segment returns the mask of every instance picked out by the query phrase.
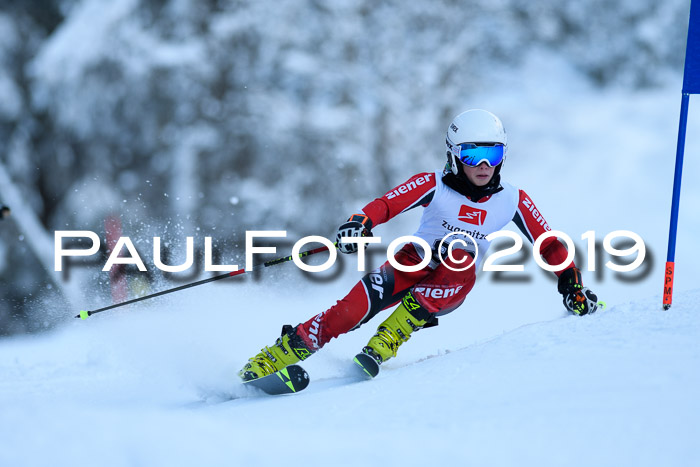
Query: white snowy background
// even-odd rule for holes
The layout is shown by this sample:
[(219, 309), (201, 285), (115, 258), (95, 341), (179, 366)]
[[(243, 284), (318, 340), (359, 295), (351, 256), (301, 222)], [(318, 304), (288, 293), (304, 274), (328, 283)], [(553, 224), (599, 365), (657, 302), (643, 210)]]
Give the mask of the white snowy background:
[[(311, 233), (330, 236), (349, 213), (414, 173), (442, 168), (445, 130), (452, 115), (466, 108), (487, 108), (502, 117), (510, 138), (503, 178), (528, 191), (553, 228), (569, 233), (580, 250), (584, 280), (608, 305), (604, 311), (581, 318), (566, 315), (554, 282), (529, 259), (525, 264), (529, 282), (498, 282), (484, 272), (464, 304), (433, 328), (418, 332), (373, 382), (354, 381), (351, 357), (364, 345), (388, 311), (366, 326), (331, 343), (305, 363), (313, 382), (302, 394), (272, 398), (240, 385), (234, 375), (247, 359), (278, 336), (282, 324), (303, 321), (339, 300), (360, 277), (347, 259), (341, 277), (324, 283), (310, 282), (289, 263), (251, 278), (213, 283), (80, 321), (73, 318), (80, 308), (93, 309), (110, 303), (100, 262), (76, 270), (63, 292), (79, 302), (67, 305), (40, 271), (14, 278), (12, 256), (20, 248), (5, 236), (0, 247), (5, 307), (11, 290), (31, 288), (23, 328), (46, 331), (0, 339), (0, 465), (392, 465), (464, 465), (697, 466), (700, 410), (700, 326), (697, 252), (700, 155), (698, 102), (691, 98), (677, 253), (674, 307), (660, 311), (680, 99), (682, 51), (688, 2), (618, 2), (616, 12), (581, 20), (606, 2), (588, 2), (545, 10), (557, 2), (526, 3), (513, 0), (489, 7), (484, 3), (417, 2), (407, 5), (335, 2), (327, 10), (307, 1), (303, 8), (265, 3), (216, 8), (209, 36), (198, 35), (195, 2), (64, 2), (67, 18), (45, 39), (28, 65), (34, 112), (46, 112), (55, 123), (57, 160), (48, 160), (67, 188), (51, 212), (32, 190), (31, 130), (15, 131), (3, 157), (9, 176), (43, 224), (13, 206), (17, 232), (22, 244), (58, 229), (100, 231), (105, 213), (121, 213), (128, 234), (139, 241), (151, 270), (151, 237), (195, 235), (254, 229), (288, 229), (290, 239)], [(243, 60), (236, 83), (257, 97), (240, 100), (240, 115), (214, 98), (191, 120), (186, 107), (157, 117), (145, 112), (154, 93), (136, 85), (160, 68), (169, 92), (184, 81), (183, 101), (191, 103), (191, 87), (216, 82), (216, 37), (230, 38), (231, 64)], [(594, 229), (598, 240), (619, 229), (636, 231), (645, 240), (649, 273), (628, 282), (605, 267), (589, 272), (581, 234)], [(22, 94), (4, 74), (0, 84), (2, 118), (20, 120)], [(416, 210), (375, 229), (386, 241), (414, 231), (421, 212)], [(143, 9), (183, 21), (165, 41), (148, 28)], [(254, 30), (261, 58), (247, 68), (239, 40)], [(345, 68), (334, 68), (336, 56), (369, 54), (376, 71), (349, 60)], [(367, 36), (369, 26), (378, 43), (366, 49), (342, 38)], [(141, 139), (143, 153), (113, 153), (130, 139)], [(591, 35), (567, 40), (562, 24), (574, 30), (588, 23)], [(413, 41), (407, 20), (428, 17)], [(223, 142), (256, 148), (216, 152)], [(151, 291), (181, 284), (155, 278)], [(238, 136), (218, 119), (241, 122)], [(239, 250), (226, 250), (225, 263), (241, 257)], [(3, 16), (2, 31), (11, 37), (12, 23)], [(312, 44), (321, 30), (328, 48)], [(12, 205), (5, 185), (0, 200)], [(50, 250), (38, 261), (53, 264)], [(611, 256), (598, 249), (603, 265)], [(271, 75), (288, 77), (275, 85)]]

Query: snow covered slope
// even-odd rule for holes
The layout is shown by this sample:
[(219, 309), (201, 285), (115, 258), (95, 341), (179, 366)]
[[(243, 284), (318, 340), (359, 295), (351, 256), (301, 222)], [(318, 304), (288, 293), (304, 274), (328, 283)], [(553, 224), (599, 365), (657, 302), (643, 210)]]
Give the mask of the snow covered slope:
[[(374, 330), (376, 322), (334, 342), (306, 363), (313, 379), (310, 388), (297, 395), (274, 397), (262, 395), (237, 383), (233, 375), (244, 359), (276, 334), (274, 318), (250, 327), (240, 316), (241, 309), (256, 310), (263, 305), (255, 285), (245, 285), (248, 299), (218, 311), (198, 310), (188, 301), (97, 316), (41, 336), (6, 339), (0, 343), (0, 466), (44, 465), (163, 466), (186, 465), (473, 465), (674, 466), (697, 465), (700, 409), (700, 323), (698, 290), (678, 294), (671, 311), (661, 312), (659, 296), (644, 302), (622, 304), (588, 317), (567, 317), (530, 324), (485, 341), (432, 352), (430, 336), (456, 334), (449, 316), (438, 327), (419, 332), (373, 381), (353, 382), (350, 357)], [(264, 300), (281, 300), (291, 321), (307, 314), (308, 297), (285, 290), (280, 297), (267, 295)], [(231, 294), (213, 286), (212, 296), (223, 299)]]

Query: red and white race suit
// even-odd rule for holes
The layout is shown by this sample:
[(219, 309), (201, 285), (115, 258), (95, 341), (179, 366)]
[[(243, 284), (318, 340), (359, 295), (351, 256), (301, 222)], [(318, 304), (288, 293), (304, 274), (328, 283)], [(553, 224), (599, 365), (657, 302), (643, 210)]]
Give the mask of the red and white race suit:
[[(362, 210), (371, 220), (373, 227), (386, 222), (398, 214), (419, 206), (425, 207), (418, 230), (413, 235), (426, 241), (433, 251), (431, 263), (417, 272), (405, 272), (394, 268), (387, 262), (362, 278), (345, 297), (328, 309), (298, 326), (297, 332), (312, 350), (317, 350), (333, 338), (361, 326), (382, 310), (395, 305), (410, 291), (422, 307), (435, 316), (451, 312), (461, 304), (474, 285), (476, 272), (490, 245), (485, 236), (501, 230), (512, 220), (532, 243), (540, 236), (551, 229), (528, 195), (510, 184), (501, 182), (501, 190), (476, 202), (445, 185), (442, 180), (442, 172), (418, 174), (366, 205)], [(567, 249), (555, 238), (549, 238), (542, 243), (541, 254), (548, 264), (562, 264), (567, 258)], [(409, 242), (395, 254), (396, 261), (403, 265), (417, 265), (423, 260), (424, 249)], [(448, 239), (461, 238), (464, 242), (458, 242), (452, 252), (454, 261), (445, 255), (439, 260), (437, 254), (439, 243), (449, 234), (453, 234)], [(458, 269), (469, 263), (477, 251), (474, 244), (478, 247), (475, 265), (464, 271), (455, 271), (446, 266)], [(572, 261), (565, 269), (575, 266)]]

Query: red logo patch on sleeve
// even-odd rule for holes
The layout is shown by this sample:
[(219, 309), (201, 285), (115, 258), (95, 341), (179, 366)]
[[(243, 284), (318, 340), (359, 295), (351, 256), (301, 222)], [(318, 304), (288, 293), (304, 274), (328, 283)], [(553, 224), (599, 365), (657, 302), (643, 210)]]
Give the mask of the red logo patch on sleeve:
[(483, 225), (485, 218), (487, 214), (487, 211), (476, 208), (470, 207), (466, 205), (462, 205), (460, 209), (458, 220), (475, 225)]

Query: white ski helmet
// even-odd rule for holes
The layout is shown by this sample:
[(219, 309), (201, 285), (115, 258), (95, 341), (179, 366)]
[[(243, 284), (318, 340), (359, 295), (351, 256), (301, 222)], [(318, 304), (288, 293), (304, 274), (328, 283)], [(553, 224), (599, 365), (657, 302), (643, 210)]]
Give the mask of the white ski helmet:
[(498, 117), (490, 112), (480, 109), (472, 109), (461, 113), (454, 118), (447, 131), (446, 143), (448, 164), (445, 170), (458, 175), (461, 164), (459, 160), (460, 153), (460, 149), (459, 145), (465, 143), (488, 144), (503, 144), (503, 162), (505, 159), (505, 154), (507, 150), (507, 138), (505, 129), (502, 123)]

